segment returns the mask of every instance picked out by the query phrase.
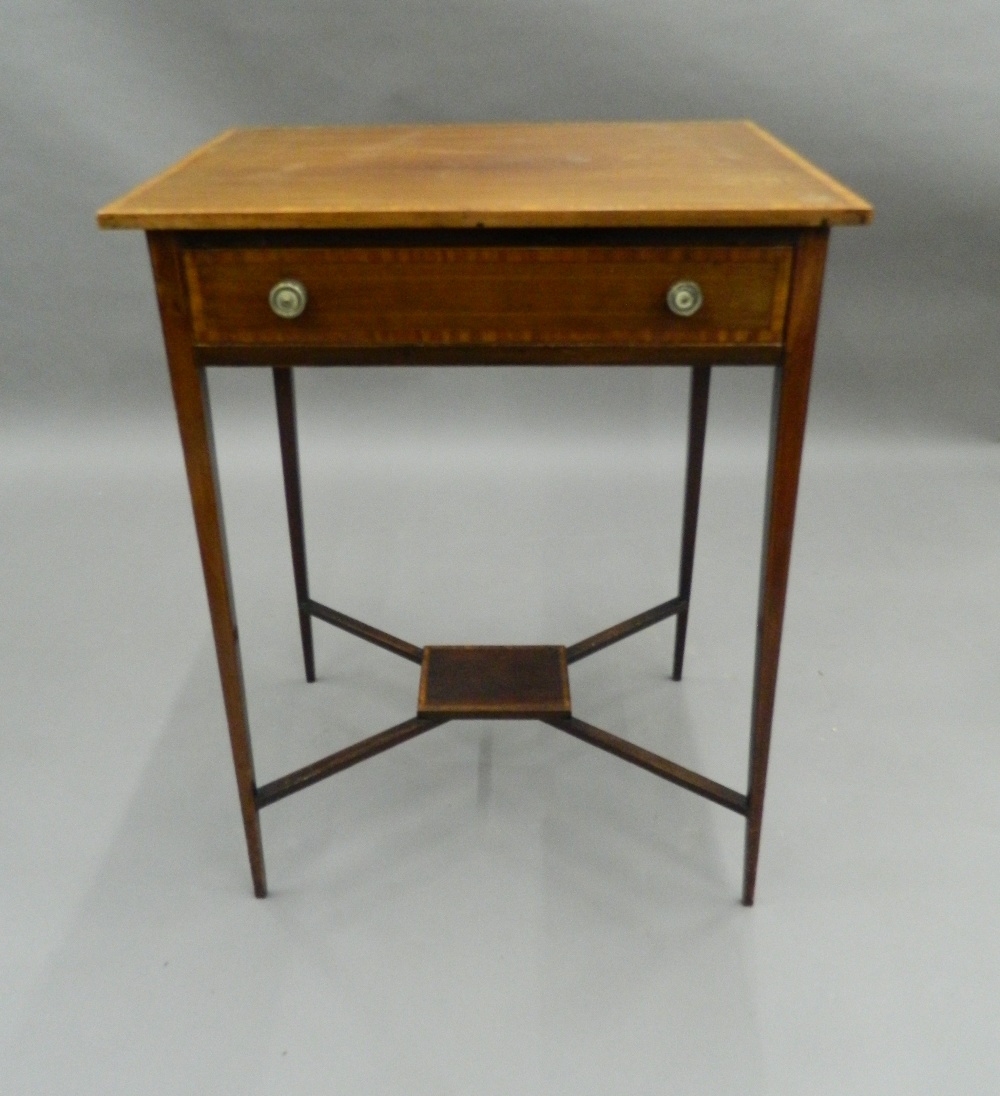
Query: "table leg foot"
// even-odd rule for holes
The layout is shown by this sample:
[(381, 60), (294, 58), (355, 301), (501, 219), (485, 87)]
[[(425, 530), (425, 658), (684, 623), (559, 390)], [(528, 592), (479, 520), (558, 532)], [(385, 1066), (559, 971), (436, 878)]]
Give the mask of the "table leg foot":
[(742, 904), (748, 907), (752, 906), (754, 902), (760, 839), (760, 821), (755, 826), (752, 820), (748, 818), (746, 827), (743, 886), (742, 893)]

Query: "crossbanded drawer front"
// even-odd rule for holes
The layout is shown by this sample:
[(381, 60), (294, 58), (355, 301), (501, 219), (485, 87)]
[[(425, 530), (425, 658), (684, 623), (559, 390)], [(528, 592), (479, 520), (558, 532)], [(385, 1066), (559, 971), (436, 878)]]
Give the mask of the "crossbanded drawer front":
[[(185, 252), (195, 341), (204, 346), (450, 347), (455, 346), (771, 346), (781, 344), (793, 255), (792, 247), (464, 247), (393, 247), (194, 249)], [(692, 316), (675, 315), (667, 304), (668, 292), (679, 283), (692, 283), (700, 289), (701, 303)], [(305, 289), (306, 305), (293, 317), (278, 315), (272, 303), (272, 291), (278, 287), (277, 306), (293, 300), (297, 285)], [(293, 283), (292, 295), (280, 292), (281, 283)]]

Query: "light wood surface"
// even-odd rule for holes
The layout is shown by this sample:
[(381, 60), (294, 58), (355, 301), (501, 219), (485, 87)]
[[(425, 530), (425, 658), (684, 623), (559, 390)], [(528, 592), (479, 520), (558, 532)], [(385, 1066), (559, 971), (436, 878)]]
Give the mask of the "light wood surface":
[(873, 214), (869, 204), (751, 122), (533, 123), (414, 126), (232, 129), (98, 212), (98, 223), (105, 228), (162, 229), (232, 229), (683, 226), (796, 227), (867, 223)]

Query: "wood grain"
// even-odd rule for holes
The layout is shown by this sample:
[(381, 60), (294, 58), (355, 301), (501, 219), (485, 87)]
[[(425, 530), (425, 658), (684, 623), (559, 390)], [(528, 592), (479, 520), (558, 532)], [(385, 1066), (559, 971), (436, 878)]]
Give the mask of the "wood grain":
[(585, 226), (811, 226), (866, 223), (873, 213), (868, 203), (753, 124), (745, 121), (681, 122), (525, 123), (420, 126), (259, 128), (231, 130), (98, 212), (98, 223), (105, 228), (177, 229)]
[[(185, 252), (195, 340), (200, 345), (364, 347), (421, 346), (570, 346), (769, 345), (781, 342), (792, 256), (792, 247), (467, 247), (191, 249)], [(305, 312), (292, 321), (275, 316), (267, 301), (272, 285), (287, 277), (305, 284), (309, 297)], [(699, 282), (705, 303), (693, 317), (677, 317), (665, 306), (668, 287), (681, 279)]]
[(175, 239), (171, 234), (149, 233), (148, 243), (157, 290), (165, 345), (205, 582), (255, 896), (266, 897), (267, 885), (258, 810), (255, 798), (255, 775), (241, 659), (205, 371), (195, 363), (190, 342), (190, 322), (182, 268)]
[(782, 628), (811, 375), (828, 241), (828, 231), (803, 232), (796, 257), (785, 342), (785, 357), (774, 378), (767, 502), (764, 525), (752, 710), (744, 871), (743, 904), (752, 906), (754, 899), (772, 723), (775, 703)]
[(529, 719), (570, 715), (571, 708), (565, 647), (555, 646), (427, 646), (424, 653), (418, 700), (418, 716), (479, 719)]

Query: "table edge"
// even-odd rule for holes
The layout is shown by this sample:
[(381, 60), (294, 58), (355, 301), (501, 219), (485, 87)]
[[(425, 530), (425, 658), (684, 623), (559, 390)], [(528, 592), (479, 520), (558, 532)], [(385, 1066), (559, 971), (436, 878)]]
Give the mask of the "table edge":
[(867, 202), (849, 208), (746, 211), (742, 209), (699, 211), (576, 211), (550, 212), (441, 211), (357, 213), (351, 212), (290, 212), (226, 214), (119, 213), (107, 206), (96, 214), (100, 229), (153, 231), (367, 229), (618, 228), (814, 228), (870, 224), (874, 211)]
[[(241, 132), (276, 127), (231, 127), (98, 210), (96, 217), (99, 228), (160, 231), (278, 229), (481, 228), (721, 228), (813, 228), (837, 225), (863, 225), (871, 222), (874, 212), (871, 204), (750, 119), (735, 120), (840, 199), (840, 203), (770, 208), (725, 207), (674, 209), (493, 209), (434, 209), (320, 210), (170, 211), (134, 208), (141, 196)], [(384, 127), (353, 126), (342, 129), (368, 129)], [(292, 129), (324, 127), (286, 127)], [(501, 125), (516, 123), (483, 123)]]

